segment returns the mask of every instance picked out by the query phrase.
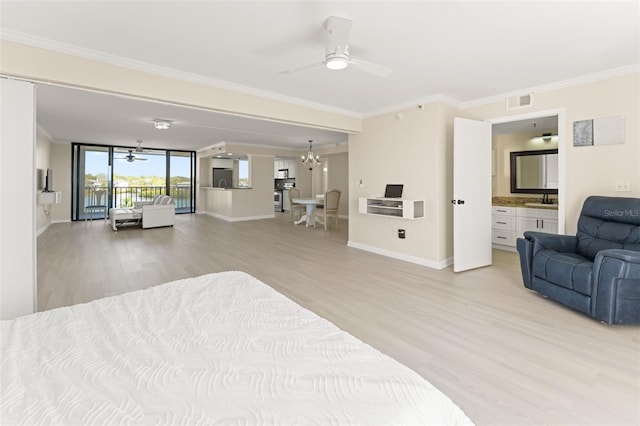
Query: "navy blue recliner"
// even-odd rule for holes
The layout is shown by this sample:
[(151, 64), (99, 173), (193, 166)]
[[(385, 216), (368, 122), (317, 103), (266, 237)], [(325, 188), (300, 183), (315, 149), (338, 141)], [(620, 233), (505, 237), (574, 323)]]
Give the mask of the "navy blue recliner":
[(586, 198), (578, 223), (577, 236), (558, 235), (535, 232), (524, 232), (524, 238), (517, 239), (517, 249), (519, 253), (524, 285), (552, 299), (609, 324), (640, 324), (640, 198), (631, 198), (593, 196)]

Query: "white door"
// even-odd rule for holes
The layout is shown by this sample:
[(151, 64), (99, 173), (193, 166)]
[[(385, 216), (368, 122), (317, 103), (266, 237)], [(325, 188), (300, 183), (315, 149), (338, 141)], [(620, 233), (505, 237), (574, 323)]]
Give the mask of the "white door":
[(458, 272), (492, 264), (491, 215), (491, 124), (483, 122), (459, 118), (454, 118), (454, 159), (453, 163), (454, 175), (453, 199), (454, 233), (454, 271)]

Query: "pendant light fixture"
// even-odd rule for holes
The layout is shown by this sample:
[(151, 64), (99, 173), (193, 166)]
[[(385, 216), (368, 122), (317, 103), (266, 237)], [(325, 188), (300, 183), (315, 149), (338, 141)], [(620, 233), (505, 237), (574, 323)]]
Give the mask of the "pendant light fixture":
[(312, 140), (309, 140), (309, 150), (306, 157), (303, 154), (301, 157), (301, 161), (304, 165), (309, 167), (309, 171), (310, 170), (315, 166), (322, 164), (319, 160), (319, 156), (314, 154), (312, 150)]

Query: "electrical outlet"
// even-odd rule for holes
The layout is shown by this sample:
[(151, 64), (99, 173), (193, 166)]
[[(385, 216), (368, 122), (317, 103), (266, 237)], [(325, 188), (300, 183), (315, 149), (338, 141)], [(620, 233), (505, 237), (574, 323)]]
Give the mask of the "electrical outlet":
[(615, 185), (615, 191), (618, 192), (630, 192), (631, 190), (631, 186), (629, 181), (617, 181)]
[(403, 239), (405, 239), (406, 235), (405, 230), (403, 229), (398, 229), (398, 238)]

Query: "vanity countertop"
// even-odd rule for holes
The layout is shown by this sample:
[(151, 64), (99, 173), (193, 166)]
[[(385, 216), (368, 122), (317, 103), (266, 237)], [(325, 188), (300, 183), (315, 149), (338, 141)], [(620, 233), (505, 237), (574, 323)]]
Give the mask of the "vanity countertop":
[(557, 210), (558, 208), (557, 200), (553, 199), (554, 204), (541, 204), (541, 197), (492, 197), (492, 206), (509, 207), (534, 208)]

